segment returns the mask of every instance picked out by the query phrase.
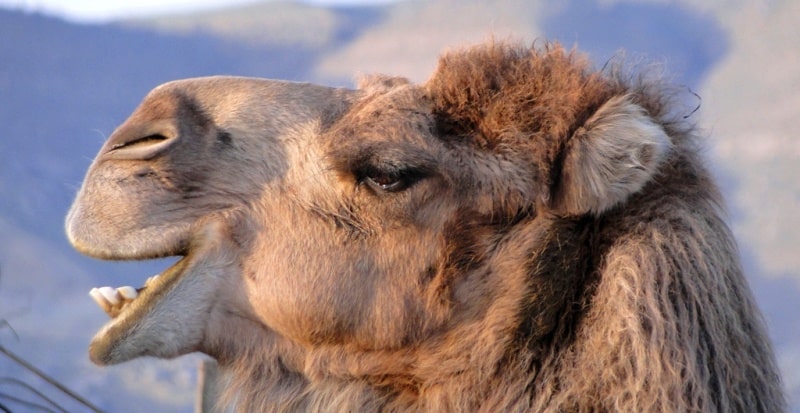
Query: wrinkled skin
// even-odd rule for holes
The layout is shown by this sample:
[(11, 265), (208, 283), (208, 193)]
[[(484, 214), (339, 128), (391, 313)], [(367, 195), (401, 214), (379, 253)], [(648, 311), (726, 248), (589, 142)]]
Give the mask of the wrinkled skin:
[(170, 358), (197, 351), (211, 355), (232, 375), (231, 388), (243, 411), (276, 410), (573, 410), (735, 410), (748, 405), (756, 411), (779, 411), (784, 405), (771, 351), (736, 258), (735, 246), (717, 210), (716, 191), (694, 153), (690, 129), (668, 122), (660, 100), (645, 88), (587, 73), (582, 63), (557, 48), (547, 49), (529, 70), (547, 81), (515, 80), (521, 70), (508, 70), (509, 78), (481, 83), (483, 73), (505, 74), (503, 66), (482, 71), (476, 62), (504, 59), (526, 65), (528, 54), (490, 45), (457, 63), (445, 61), (430, 83), (417, 86), (399, 78), (368, 77), (357, 90), (248, 78), (214, 77), (175, 81), (155, 88), (100, 150), (66, 220), (69, 239), (80, 252), (103, 259), (138, 260), (179, 255), (181, 259), (142, 289), (138, 298), (109, 313), (114, 318), (93, 338), (89, 356), (100, 365), (115, 364), (143, 356)]

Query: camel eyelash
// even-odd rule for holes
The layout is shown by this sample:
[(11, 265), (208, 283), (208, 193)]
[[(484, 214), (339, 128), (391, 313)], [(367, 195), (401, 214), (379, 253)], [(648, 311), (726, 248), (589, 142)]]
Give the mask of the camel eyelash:
[(367, 164), (360, 167), (356, 168), (355, 174), (357, 185), (365, 185), (375, 192), (390, 192), (388, 193), (400, 192), (412, 186), (429, 175), (424, 169), (411, 167), (376, 166), (371, 164)]

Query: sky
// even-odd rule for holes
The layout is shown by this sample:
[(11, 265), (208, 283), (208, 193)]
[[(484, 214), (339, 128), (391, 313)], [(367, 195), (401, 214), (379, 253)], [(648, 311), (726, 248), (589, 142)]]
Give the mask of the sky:
[[(139, 17), (213, 9), (259, 2), (259, 0), (138, 0), (134, 1), (126, 0), (0, 0), (0, 7), (31, 12), (39, 12), (60, 17), (75, 22), (104, 22), (122, 18)], [(365, 4), (388, 3), (395, 0), (301, 0), (306, 3), (322, 5), (347, 4)]]

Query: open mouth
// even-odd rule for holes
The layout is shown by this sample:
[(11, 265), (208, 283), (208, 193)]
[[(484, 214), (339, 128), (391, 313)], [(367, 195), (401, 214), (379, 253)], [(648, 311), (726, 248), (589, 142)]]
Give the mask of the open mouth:
[[(111, 318), (94, 337), (90, 345), (90, 359), (99, 364), (113, 364), (140, 356), (151, 355), (158, 355), (159, 332), (165, 325), (162, 321), (163, 315), (169, 313), (176, 295), (180, 295), (180, 285), (187, 266), (187, 257), (183, 257), (174, 264), (159, 274), (147, 279), (142, 287), (123, 286), (118, 288), (106, 287), (93, 288), (89, 293), (94, 300)], [(150, 337), (142, 343), (141, 337)]]
[[(141, 297), (141, 301), (147, 302), (149, 297), (153, 296), (156, 291), (164, 287), (169, 282), (159, 282), (162, 272), (146, 279), (143, 286), (136, 288), (129, 286), (114, 287), (106, 286), (93, 288), (89, 291), (89, 295), (102, 310), (114, 320), (129, 308), (133, 308), (132, 303)], [(174, 274), (174, 271), (167, 269), (162, 274)]]
[(78, 249), (103, 258), (131, 260), (163, 258), (170, 256), (180, 258), (157, 276), (151, 277), (139, 289), (130, 286), (93, 288), (89, 294), (94, 300), (111, 318), (94, 336), (89, 347), (89, 357), (97, 365), (107, 365), (116, 364), (144, 356), (163, 358), (172, 358), (204, 349), (207, 327), (213, 310), (218, 303), (220, 280), (237, 273), (238, 266), (234, 265), (230, 252), (236, 247), (229, 244), (224, 222), (210, 220), (193, 231), (179, 228), (145, 245), (128, 243), (122, 252), (110, 253), (106, 243), (100, 243), (100, 247), (90, 248), (85, 241), (86, 236), (71, 236), (71, 241)]

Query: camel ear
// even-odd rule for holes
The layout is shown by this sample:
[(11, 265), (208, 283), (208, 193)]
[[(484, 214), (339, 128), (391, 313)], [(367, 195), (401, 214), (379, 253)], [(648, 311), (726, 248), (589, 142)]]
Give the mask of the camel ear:
[(578, 215), (588, 213), (598, 215), (627, 200), (629, 196), (639, 191), (653, 177), (671, 146), (671, 140), (661, 126), (654, 121), (641, 106), (630, 101), (627, 96), (618, 96), (609, 100), (577, 130), (568, 142), (562, 168), (560, 181), (554, 193), (553, 206), (556, 211), (568, 215)]

